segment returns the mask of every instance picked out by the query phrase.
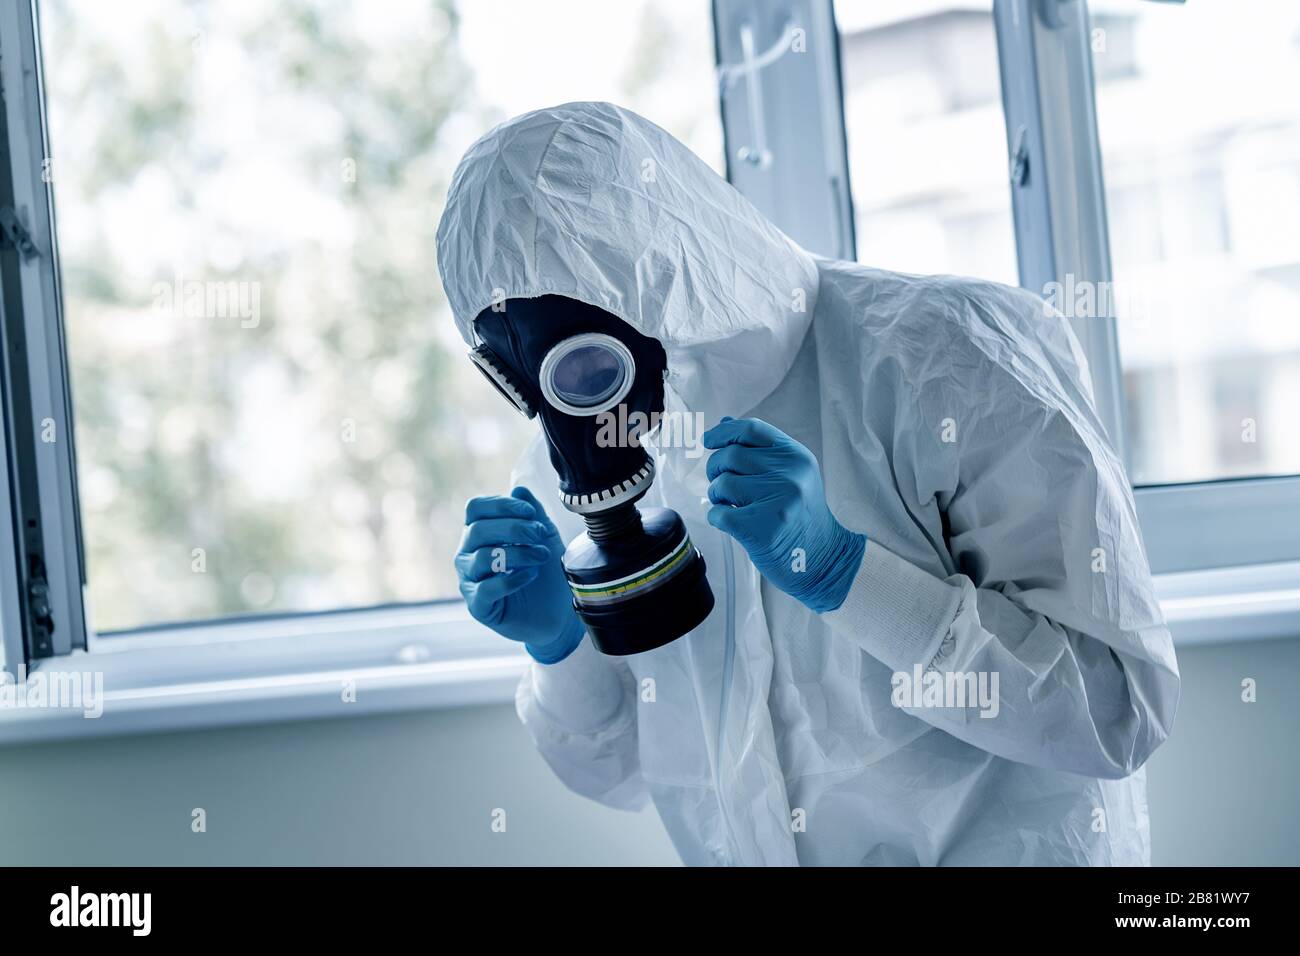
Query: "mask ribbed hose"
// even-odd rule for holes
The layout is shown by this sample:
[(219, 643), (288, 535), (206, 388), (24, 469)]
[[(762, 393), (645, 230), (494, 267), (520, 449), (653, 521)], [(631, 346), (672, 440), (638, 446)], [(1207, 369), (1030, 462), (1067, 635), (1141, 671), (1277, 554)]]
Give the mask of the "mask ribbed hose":
[(641, 528), (641, 515), (633, 502), (627, 502), (604, 511), (582, 516), (586, 524), (588, 534), (593, 541), (607, 541), (627, 532)]

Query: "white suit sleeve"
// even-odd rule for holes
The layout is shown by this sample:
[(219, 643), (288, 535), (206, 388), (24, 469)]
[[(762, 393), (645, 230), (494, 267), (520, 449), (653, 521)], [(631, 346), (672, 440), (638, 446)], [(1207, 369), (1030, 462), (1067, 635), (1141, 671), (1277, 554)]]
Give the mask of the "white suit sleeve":
[(1019, 762), (1105, 778), (1120, 778), (1137, 770), (1170, 732), (1180, 685), (1171, 640), (1154, 594), (1128, 482), (1087, 406), (1009, 369), (972, 361), (971, 385), (945, 383), (946, 392), (918, 399), (917, 410), (926, 420), (956, 408), (957, 441), (947, 445), (917, 440), (917, 455), (940, 463), (930, 489), (944, 517), (943, 539), (956, 572), (941, 578), (909, 562), (870, 537), (860, 568), (842, 606), (825, 617), (834, 629), (895, 670), (895, 684), (933, 669), (955, 688), (960, 677), (969, 691), (983, 678), (988, 706), (951, 696), (938, 707), (916, 695), (901, 700), (908, 712), (982, 750)]
[(517, 688), (516, 711), (543, 758), (566, 786), (579, 794), (618, 809), (636, 810), (645, 806), (648, 794), (640, 773), (633, 678), (626, 665), (598, 653), (586, 637), (570, 657), (549, 666), (532, 662)]

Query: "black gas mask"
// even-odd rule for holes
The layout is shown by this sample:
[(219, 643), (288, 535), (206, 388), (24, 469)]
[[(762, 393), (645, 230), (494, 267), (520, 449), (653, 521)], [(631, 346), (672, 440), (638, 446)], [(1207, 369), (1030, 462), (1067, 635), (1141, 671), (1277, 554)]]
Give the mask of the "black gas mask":
[(570, 543), (562, 561), (578, 613), (598, 649), (608, 655), (634, 654), (667, 644), (701, 624), (714, 605), (703, 558), (690, 540), (679, 514), (665, 508), (637, 509), (636, 504), (653, 482), (655, 464), (638, 440), (662, 409), (666, 356), (660, 343), (599, 308), (563, 296), (546, 295), (534, 299), (512, 299), (480, 313), (473, 325), (479, 343), (469, 357), (503, 396), (528, 418), (540, 418), (564, 507), (582, 516), (588, 529)]

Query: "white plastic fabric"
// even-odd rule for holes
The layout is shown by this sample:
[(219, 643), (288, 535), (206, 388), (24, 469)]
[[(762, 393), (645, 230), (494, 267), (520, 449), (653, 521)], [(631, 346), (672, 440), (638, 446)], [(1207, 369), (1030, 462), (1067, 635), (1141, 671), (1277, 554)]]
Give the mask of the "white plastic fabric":
[[(685, 863), (749, 864), (1140, 864), (1150, 861), (1143, 764), (1170, 729), (1179, 690), (1172, 644), (1155, 600), (1128, 483), (1095, 415), (1083, 359), (1066, 323), (1027, 292), (977, 280), (892, 274), (806, 254), (669, 133), (609, 103), (575, 103), (527, 114), (494, 129), (471, 148), (457, 170), (438, 231), (439, 265), (455, 321), (469, 343), (473, 317), (496, 300), (556, 293), (597, 305), (664, 343), (668, 358), (667, 411), (701, 413), (710, 427), (724, 414), (763, 417), (810, 448), (821, 463), (831, 510), (870, 542), (845, 605), (821, 617), (761, 580), (742, 549), (705, 522), (706, 456), (688, 447), (657, 448), (658, 475), (647, 499), (680, 512), (707, 563), (717, 607), (700, 629), (658, 650), (624, 659), (603, 657), (587, 643), (559, 665), (534, 665), (517, 692), (518, 712), (547, 762), (572, 789), (614, 807), (637, 808), (651, 797)], [(891, 678), (915, 668), (998, 675), (997, 707), (894, 706)], [(513, 476), (545, 502), (567, 540), (582, 527), (557, 501), (557, 481), (539, 435)]]

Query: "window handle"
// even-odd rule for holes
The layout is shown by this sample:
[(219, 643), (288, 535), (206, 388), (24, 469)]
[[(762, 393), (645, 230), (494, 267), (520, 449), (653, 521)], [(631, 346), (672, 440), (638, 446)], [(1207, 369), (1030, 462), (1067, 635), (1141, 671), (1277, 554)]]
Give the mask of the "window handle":
[(792, 21), (787, 21), (781, 37), (764, 52), (756, 54), (754, 32), (751, 24), (743, 23), (739, 30), (743, 57), (741, 63), (721, 65), (718, 69), (719, 88), (723, 94), (741, 78), (747, 78), (747, 105), (753, 144), (739, 147), (736, 154), (741, 161), (764, 169), (771, 164), (772, 156), (768, 148), (763, 106), (763, 98), (760, 72), (780, 59), (792, 49), (799, 30)]
[(1010, 182), (1013, 187), (1023, 186), (1028, 181), (1029, 171), (1029, 152), (1027, 140), (1027, 128), (1023, 124), (1017, 127), (1015, 142), (1011, 152), (1010, 165)]

